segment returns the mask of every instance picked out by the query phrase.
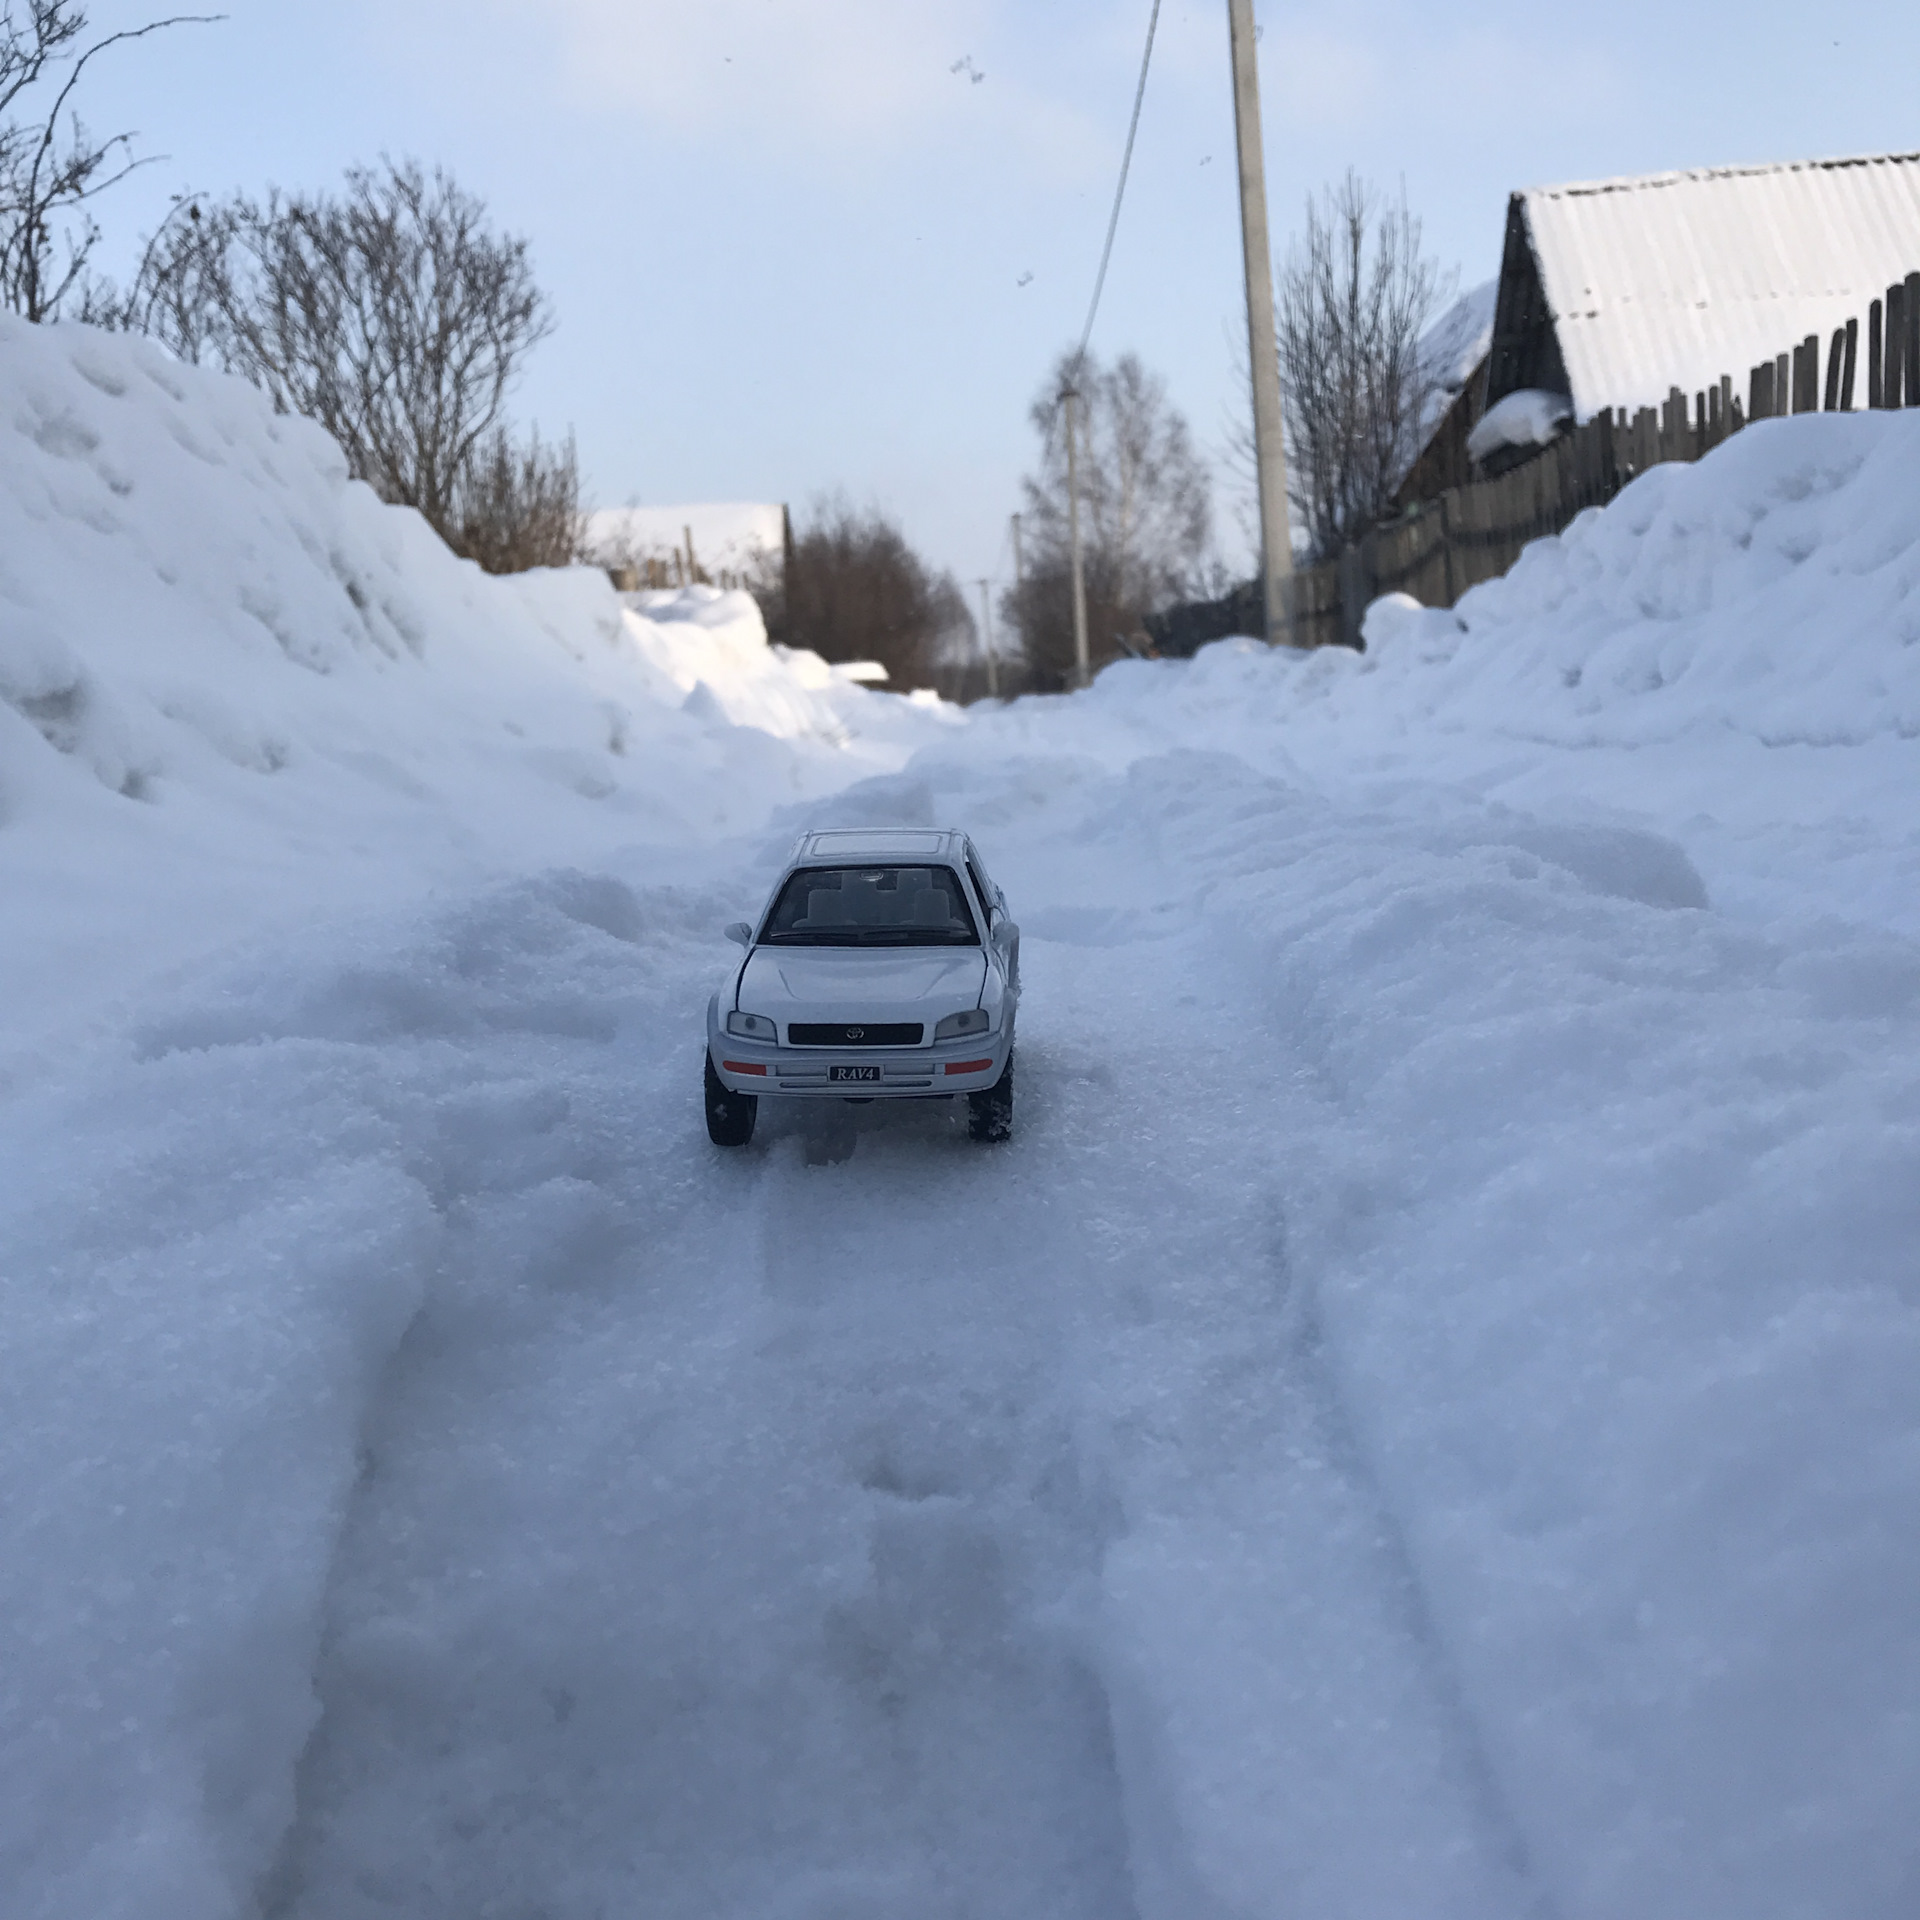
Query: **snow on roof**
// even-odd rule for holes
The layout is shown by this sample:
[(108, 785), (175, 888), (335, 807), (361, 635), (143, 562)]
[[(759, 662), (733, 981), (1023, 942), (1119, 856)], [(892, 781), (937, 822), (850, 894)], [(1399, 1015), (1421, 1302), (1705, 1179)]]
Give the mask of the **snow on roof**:
[(1442, 406), (1456, 396), (1488, 352), (1492, 336), (1498, 280), (1494, 278), (1461, 294), (1421, 337), (1418, 351), (1421, 364), (1429, 370), (1444, 397)]
[(1518, 389), (1496, 402), (1467, 435), (1466, 448), (1469, 458), (1478, 463), (1503, 448), (1551, 445), (1567, 424), (1572, 407), (1566, 396), (1534, 389)]
[(1418, 447), (1424, 451), (1450, 407), (1487, 356), (1492, 337), (1498, 284), (1497, 277), (1460, 295), (1422, 335), (1417, 351), (1420, 363), (1434, 382), (1426, 396), (1417, 438)]
[(690, 505), (640, 506), (596, 510), (587, 516), (587, 546), (592, 553), (610, 563), (631, 563), (683, 553), (690, 529), (698, 565), (705, 571), (747, 571), (761, 554), (779, 557), (784, 551), (785, 507), (775, 503), (707, 503)]
[(1655, 404), (1675, 385), (1693, 393), (1730, 374), (1739, 388), (1751, 366), (1789, 350), (1810, 332), (1826, 338), (1892, 283), (1920, 267), (1920, 152), (1675, 172), (1527, 190), (1520, 198), (1577, 410), (1583, 418), (1606, 406)]

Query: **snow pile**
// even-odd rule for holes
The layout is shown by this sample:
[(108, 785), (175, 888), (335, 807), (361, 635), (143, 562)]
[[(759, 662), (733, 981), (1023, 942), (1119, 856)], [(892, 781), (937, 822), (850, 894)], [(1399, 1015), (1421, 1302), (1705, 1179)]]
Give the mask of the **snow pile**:
[(942, 723), (938, 709), (877, 700), (813, 656), (771, 651), (750, 598), (698, 587), (625, 606), (591, 569), (494, 581), (449, 554), (421, 520), (348, 481), (339, 449), (310, 422), (278, 417), (248, 385), (178, 365), (142, 341), (0, 319), (0, 885), (36, 938), (0, 953), (0, 993), (39, 1009), (84, 967), (90, 992), (102, 986), (97, 911), (119, 888), (142, 897), (138, 961), (185, 957), (252, 916), (400, 896), (439, 876), (471, 877), (567, 846), (582, 854), (643, 837), (686, 839), (758, 817), (762, 790), (813, 791), (892, 764)]
[[(622, 604), (591, 574), (489, 583), (340, 477), (327, 444), (234, 388), (85, 332), (1, 333), (0, 856), (9, 905), (0, 1200), (0, 1892), (24, 1920), (429, 1920), (485, 1913), (1183, 1920), (1311, 1914), (1880, 1920), (1911, 1905), (1920, 1785), (1920, 1546), (1916, 1545), (1920, 1067), (1919, 417), (1767, 422), (1693, 468), (1661, 468), (1447, 614), (1377, 606), (1367, 654), (1298, 659), (1229, 641), (1188, 662), (1121, 662), (1084, 695), (954, 715), (767, 648), (744, 604), (709, 592)], [(983, 1153), (945, 1106), (769, 1109), (750, 1151), (710, 1149), (696, 1096), (703, 999), (799, 826), (959, 819), (976, 833), (1024, 928), (1017, 1138)]]
[(1533, 389), (1522, 389), (1508, 394), (1489, 408), (1468, 434), (1466, 446), (1470, 460), (1482, 462), (1501, 449), (1539, 447), (1551, 444), (1573, 419), (1572, 402), (1564, 395)]
[(1668, 741), (1686, 732), (1736, 728), (1768, 746), (1850, 744), (1920, 735), (1920, 559), (1911, 501), (1920, 482), (1920, 422), (1902, 413), (1759, 422), (1702, 463), (1661, 463), (1633, 483), (1608, 511), (1583, 514), (1561, 538), (1534, 543), (1507, 576), (1470, 591), (1452, 612), (1420, 610), (1402, 596), (1370, 609), (1366, 637), (1380, 672), (1397, 678), (1437, 720), (1453, 713), (1567, 743)]

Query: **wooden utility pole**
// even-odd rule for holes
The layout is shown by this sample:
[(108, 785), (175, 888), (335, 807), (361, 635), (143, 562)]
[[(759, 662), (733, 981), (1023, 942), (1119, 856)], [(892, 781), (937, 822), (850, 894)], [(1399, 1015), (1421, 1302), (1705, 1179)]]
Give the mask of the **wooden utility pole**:
[(1022, 535), (1022, 515), (1016, 511), (1011, 517), (1011, 534), (1015, 581), (1015, 595), (1014, 604), (1021, 635), (1021, 652), (1026, 652), (1025, 623), (1027, 608), (1024, 593), (1024, 573)]
[(1287, 473), (1279, 374), (1252, 0), (1228, 0), (1254, 415), (1267, 639), (1271, 645), (1292, 640), (1293, 628), (1288, 615), (1292, 572)]
[(989, 579), (981, 578), (978, 583), (980, 589), (982, 610), (982, 626), (981, 630), (988, 698), (998, 698), (997, 669), (993, 637)]
[(1079, 495), (1077, 479), (1077, 390), (1067, 387), (1062, 396), (1065, 409), (1068, 467), (1068, 496), (1073, 626), (1075, 649), (1075, 686), (1085, 688), (1090, 679)]

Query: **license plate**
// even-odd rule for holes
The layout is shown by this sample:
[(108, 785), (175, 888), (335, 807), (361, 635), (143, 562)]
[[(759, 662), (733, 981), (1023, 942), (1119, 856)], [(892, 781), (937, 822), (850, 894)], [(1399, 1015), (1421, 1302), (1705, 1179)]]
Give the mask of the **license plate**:
[(856, 1065), (850, 1066), (836, 1065), (829, 1068), (830, 1083), (878, 1083), (881, 1078), (881, 1069), (876, 1065)]

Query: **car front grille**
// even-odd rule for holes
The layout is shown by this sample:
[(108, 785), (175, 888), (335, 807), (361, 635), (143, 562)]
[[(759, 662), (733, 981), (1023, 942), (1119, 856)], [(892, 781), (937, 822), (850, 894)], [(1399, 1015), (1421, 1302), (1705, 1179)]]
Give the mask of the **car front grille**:
[(902, 1023), (871, 1025), (849, 1025), (810, 1023), (790, 1023), (788, 1030), (789, 1045), (843, 1048), (898, 1047), (920, 1045), (925, 1027), (920, 1023)]

